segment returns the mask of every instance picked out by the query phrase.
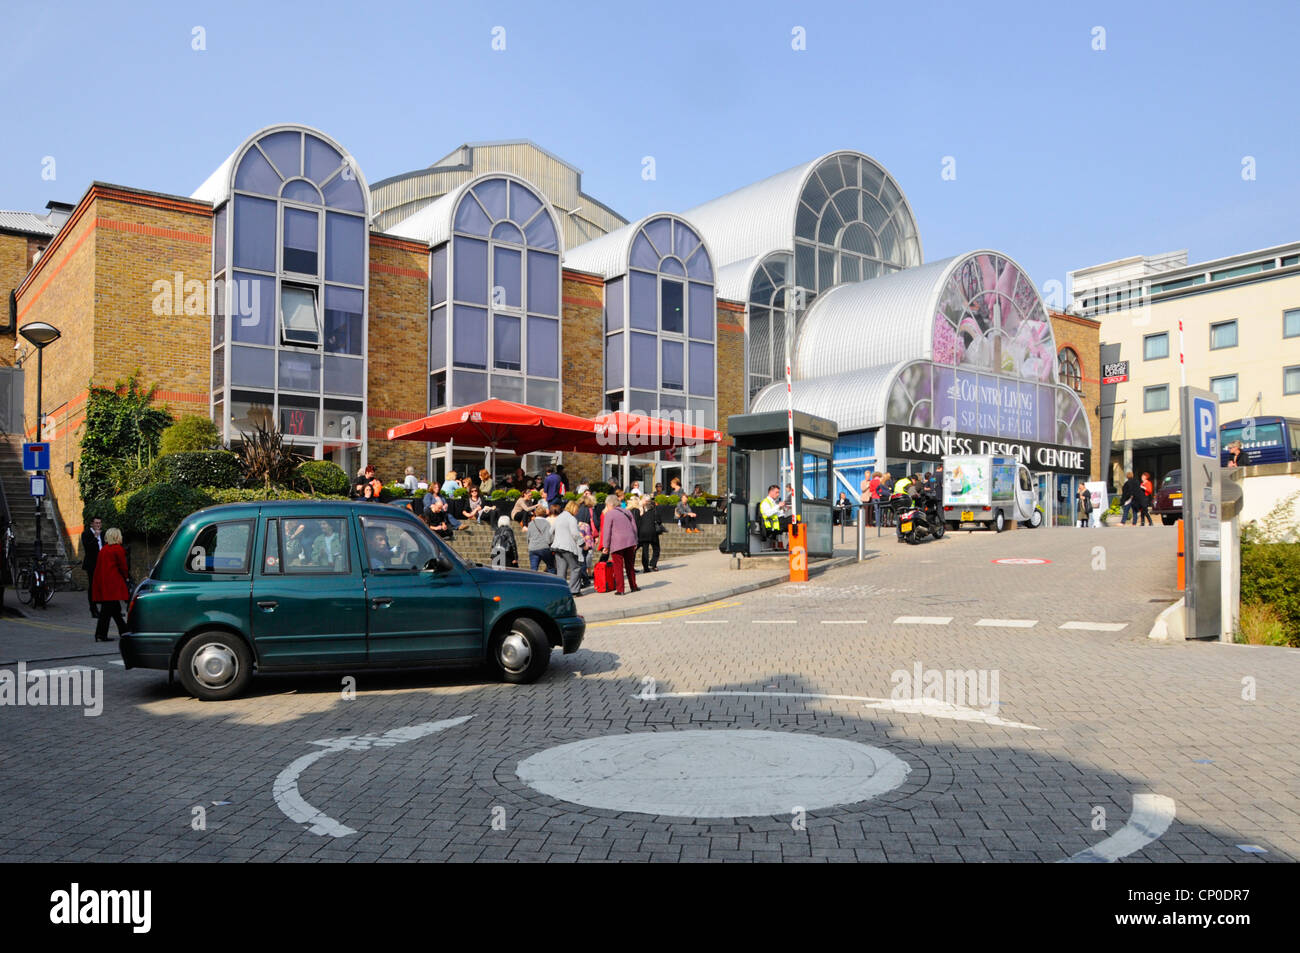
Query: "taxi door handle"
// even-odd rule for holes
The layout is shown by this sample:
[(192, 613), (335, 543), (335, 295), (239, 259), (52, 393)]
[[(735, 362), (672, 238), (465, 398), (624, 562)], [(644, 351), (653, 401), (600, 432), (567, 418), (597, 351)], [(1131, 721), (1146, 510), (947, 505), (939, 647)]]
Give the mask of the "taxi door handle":
[(263, 600), (257, 602), (258, 607), (268, 612), (272, 611), (278, 607), (278, 602), (274, 600)]
[(392, 604), (393, 600), (392, 598), (384, 597), (379, 597), (371, 599), (371, 604), (373, 608), (387, 608)]

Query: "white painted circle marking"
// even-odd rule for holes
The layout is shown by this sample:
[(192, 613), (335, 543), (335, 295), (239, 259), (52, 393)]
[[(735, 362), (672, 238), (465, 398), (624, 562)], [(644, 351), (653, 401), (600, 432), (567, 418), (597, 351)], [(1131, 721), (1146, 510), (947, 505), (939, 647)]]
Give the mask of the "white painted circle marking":
[(743, 729), (646, 732), (598, 737), (557, 746), (520, 761), (516, 773), (529, 786), (556, 799), (594, 808), (679, 817), (736, 817), (788, 814), (798, 807), (810, 810), (867, 800), (901, 786), (911, 767), (889, 751), (855, 742), (809, 734)]
[(1033, 565), (1050, 564), (1050, 560), (1038, 558), (1000, 558), (992, 560), (992, 563), (1006, 565)]

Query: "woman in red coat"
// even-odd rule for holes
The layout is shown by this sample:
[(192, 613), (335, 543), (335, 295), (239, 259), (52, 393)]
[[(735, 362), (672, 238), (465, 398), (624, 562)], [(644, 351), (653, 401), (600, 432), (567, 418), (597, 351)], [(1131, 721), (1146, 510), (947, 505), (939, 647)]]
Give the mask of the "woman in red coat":
[(111, 527), (104, 535), (105, 544), (100, 552), (92, 582), (91, 600), (98, 604), (99, 614), (95, 637), (96, 641), (111, 641), (107, 634), (110, 617), (116, 622), (119, 636), (123, 634), (126, 626), (122, 616), (122, 602), (129, 599), (127, 562), (120, 529)]

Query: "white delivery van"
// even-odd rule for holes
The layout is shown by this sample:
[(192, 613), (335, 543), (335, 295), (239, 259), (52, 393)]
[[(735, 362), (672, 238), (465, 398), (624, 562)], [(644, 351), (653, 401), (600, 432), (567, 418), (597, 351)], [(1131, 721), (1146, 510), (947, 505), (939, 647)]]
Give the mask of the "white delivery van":
[(1032, 479), (1028, 469), (1015, 458), (986, 455), (952, 455), (943, 457), (944, 474), (942, 492), (943, 518), (951, 528), (974, 527), (980, 524), (987, 524), (1000, 533), (1008, 521), (1014, 520), (1036, 529), (1042, 522), (1042, 513), (1037, 509)]

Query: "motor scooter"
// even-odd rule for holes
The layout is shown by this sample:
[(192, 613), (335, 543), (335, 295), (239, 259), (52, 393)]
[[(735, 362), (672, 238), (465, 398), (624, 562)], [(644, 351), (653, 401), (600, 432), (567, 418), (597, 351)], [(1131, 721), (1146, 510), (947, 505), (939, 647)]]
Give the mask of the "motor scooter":
[(896, 531), (898, 540), (915, 545), (927, 538), (939, 539), (944, 535), (945, 525), (939, 505), (938, 499), (935, 495), (923, 492), (914, 499), (907, 493), (891, 495), (890, 502), (896, 513)]

